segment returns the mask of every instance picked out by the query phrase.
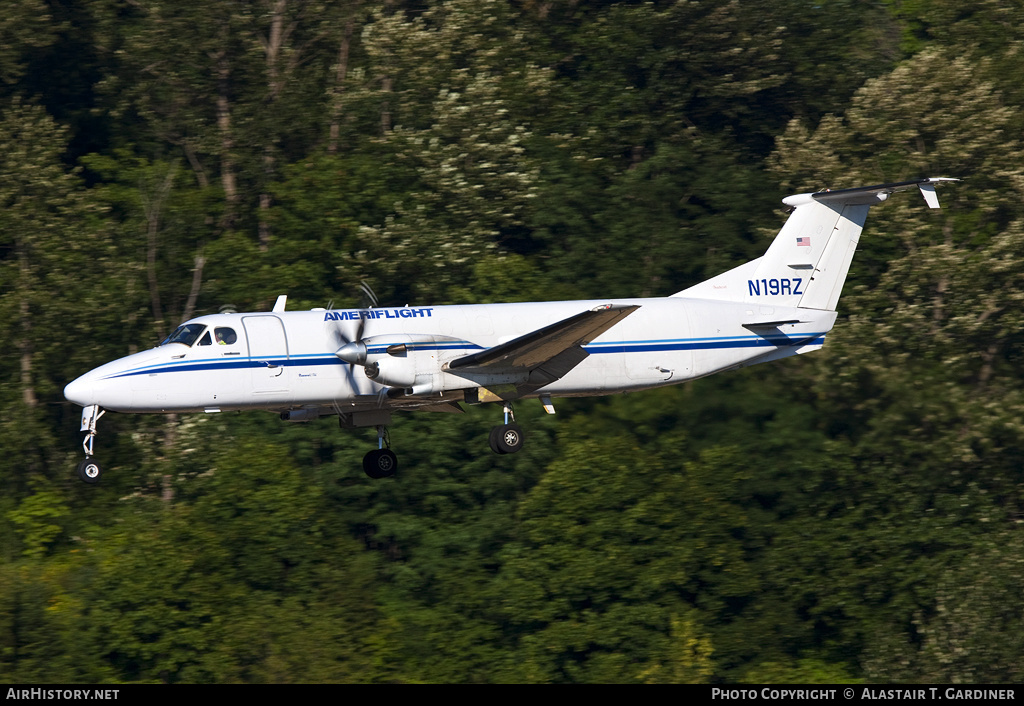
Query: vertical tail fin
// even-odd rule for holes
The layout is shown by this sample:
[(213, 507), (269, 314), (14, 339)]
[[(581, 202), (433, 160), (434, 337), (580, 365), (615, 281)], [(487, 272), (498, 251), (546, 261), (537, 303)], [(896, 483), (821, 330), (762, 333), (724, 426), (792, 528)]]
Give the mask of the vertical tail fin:
[(792, 195), (782, 201), (794, 209), (764, 256), (680, 292), (674, 296), (756, 303), (760, 305), (835, 310), (870, 206), (885, 202), (891, 193), (918, 187), (930, 207), (939, 208), (934, 186), (937, 182), (958, 180), (946, 178), (932, 178), (866, 187)]

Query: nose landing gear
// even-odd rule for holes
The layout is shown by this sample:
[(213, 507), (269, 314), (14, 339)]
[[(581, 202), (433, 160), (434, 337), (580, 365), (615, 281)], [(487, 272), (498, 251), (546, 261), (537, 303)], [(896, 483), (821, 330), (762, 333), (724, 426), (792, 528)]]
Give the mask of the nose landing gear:
[(99, 464), (92, 457), (88, 457), (78, 464), (77, 471), (79, 478), (83, 481), (90, 484), (96, 483), (101, 476), (102, 470)]
[(87, 432), (82, 446), (87, 457), (78, 464), (77, 472), (81, 480), (91, 484), (95, 483), (100, 479), (102, 472), (101, 466), (93, 457), (93, 444), (97, 431), (97, 421), (106, 413), (97, 405), (88, 405), (83, 407), (80, 430)]

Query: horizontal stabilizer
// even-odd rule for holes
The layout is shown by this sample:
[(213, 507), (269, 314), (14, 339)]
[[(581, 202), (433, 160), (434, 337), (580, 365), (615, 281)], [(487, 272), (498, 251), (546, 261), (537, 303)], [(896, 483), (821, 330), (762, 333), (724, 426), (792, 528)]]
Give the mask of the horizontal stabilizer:
[(582, 347), (638, 309), (637, 305), (614, 305), (608, 304), (573, 316), (488, 349), (459, 358), (447, 364), (450, 371), (477, 372), (530, 371), (558, 358), (558, 376), (563, 375), (587, 356)]
[(897, 192), (918, 188), (930, 208), (940, 208), (934, 184), (942, 182), (959, 181), (959, 179), (943, 177), (932, 177), (879, 185), (836, 190), (829, 190), (808, 194), (801, 194), (784, 199), (784, 203), (794, 206), (798, 203), (790, 203), (789, 199), (799, 200), (808, 196), (820, 202), (850, 205), (874, 205), (886, 200), (890, 194)]

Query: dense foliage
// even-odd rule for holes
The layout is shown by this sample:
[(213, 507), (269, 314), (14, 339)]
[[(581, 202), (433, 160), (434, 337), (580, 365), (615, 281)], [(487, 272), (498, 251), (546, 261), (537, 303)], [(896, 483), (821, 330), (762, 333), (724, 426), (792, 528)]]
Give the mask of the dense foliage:
[[(1024, 173), (1021, 4), (1007, 0), (908, 2), (513, 0), (10, 0), (0, 20), (0, 596), (0, 680), (10, 682), (454, 682), (1021, 681), (1024, 677), (1024, 382)], [(339, 430), (328, 420), (288, 426), (269, 413), (167, 417), (105, 416), (96, 446), (107, 473), (96, 487), (77, 481), (79, 409), (63, 400), (63, 385), (95, 365), (151, 345), (183, 319), (225, 309), (264, 310), (283, 292), (294, 309), (356, 303), (364, 279), (386, 304), (452, 303), (670, 294), (759, 254), (782, 221), (778, 198), (797, 191), (941, 175), (966, 180), (943, 191), (941, 213), (905, 197), (873, 210), (840, 307), (840, 322), (823, 352), (671, 388), (606, 399), (559, 401), (555, 418), (524, 402), (518, 412), (530, 438), (521, 454), (494, 456), (483, 441), (500, 413), (488, 405), (457, 415), (402, 417), (390, 431), (404, 468), (397, 480), (369, 481), (359, 467), (372, 433)]]

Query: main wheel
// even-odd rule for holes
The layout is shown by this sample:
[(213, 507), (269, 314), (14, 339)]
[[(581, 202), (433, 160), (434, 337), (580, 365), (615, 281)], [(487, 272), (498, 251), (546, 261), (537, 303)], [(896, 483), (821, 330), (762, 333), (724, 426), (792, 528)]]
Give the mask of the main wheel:
[(102, 472), (101, 466), (95, 460), (93, 457), (88, 457), (80, 462), (77, 468), (77, 472), (81, 480), (90, 484), (94, 484), (100, 479)]
[(370, 452), (365, 455), (363, 461), (363, 469), (367, 476), (374, 479), (390, 477), (396, 474), (398, 465), (396, 455), (389, 449), (378, 449)]
[(497, 454), (502, 455), (508, 453), (500, 448), (499, 449), (498, 438), (504, 427), (502, 426), (497, 426), (492, 428), (489, 437), (489, 445), (492, 451)]
[(495, 446), (499, 449), (499, 452), (507, 454), (517, 452), (522, 448), (524, 440), (522, 430), (515, 422), (497, 427), (498, 432), (496, 436)]

